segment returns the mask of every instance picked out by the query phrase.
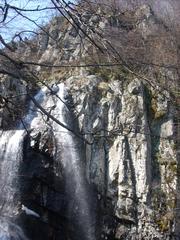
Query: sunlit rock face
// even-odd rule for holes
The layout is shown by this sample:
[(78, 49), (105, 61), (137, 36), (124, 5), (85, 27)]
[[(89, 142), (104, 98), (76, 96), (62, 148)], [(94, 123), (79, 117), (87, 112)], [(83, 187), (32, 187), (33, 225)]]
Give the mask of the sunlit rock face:
[[(3, 240), (16, 239), (26, 239), (25, 235), (30, 239), (44, 240), (53, 237), (65, 239), (79, 240), (82, 235), (85, 240), (114, 239), (160, 239), (170, 239), (175, 229), (175, 208), (177, 181), (177, 167), (174, 136), (174, 108), (167, 102), (168, 95), (165, 91), (160, 93), (158, 88), (152, 89), (143, 83), (141, 79), (135, 78), (122, 84), (121, 79), (105, 81), (100, 77), (94, 75), (82, 74), (67, 79), (62, 83), (53, 86), (51, 91), (45, 87), (39, 90), (33, 99), (42, 106), (48, 115), (42, 115), (41, 111), (31, 101), (22, 120), (14, 130), (2, 131), (0, 139), (1, 147), (1, 173), (0, 177), (2, 185), (0, 201), (2, 219), (0, 236)], [(53, 121), (53, 117), (58, 121)]]
[[(47, 240), (51, 239), (66, 240), (150, 240), (176, 239), (178, 227), (176, 216), (177, 163), (176, 156), (175, 127), (174, 123), (175, 111), (170, 102), (168, 93), (155, 86), (154, 88), (141, 79), (130, 76), (126, 76), (117, 78), (103, 75), (89, 70), (76, 69), (65, 74), (54, 70), (44, 76), (43, 81), (47, 81), (52, 90), (45, 87), (36, 87), (36, 94), (32, 91), (34, 98), (48, 114), (44, 115), (26, 96), (26, 88), (21, 82), (13, 79), (1, 82), (0, 89), (4, 97), (20, 94), (20, 98), (12, 98), (17, 110), (22, 109), (17, 114), (10, 116), (5, 108), (0, 108), (0, 123), (3, 130), (0, 134), (0, 182), (1, 186), (0, 203), (0, 240)], [(44, 35), (39, 39), (40, 45), (38, 49), (39, 62), (58, 64), (62, 61), (66, 62), (85, 58), (91, 47), (84, 35), (80, 37), (75, 28), (70, 25), (62, 32), (57, 19), (48, 28), (51, 35), (58, 40), (55, 48), (51, 39)], [(85, 12), (81, 15), (84, 23), (89, 23), (92, 28), (98, 28), (100, 32), (106, 30), (108, 26), (121, 28), (128, 31), (134, 31), (135, 25), (130, 21), (127, 25), (122, 16), (116, 21), (111, 16), (103, 19)], [(141, 31), (144, 39), (157, 29), (154, 25), (153, 13), (148, 5), (144, 5), (135, 13), (138, 20), (136, 27)], [(85, 48), (81, 49), (82, 38), (84, 42)], [(41, 74), (41, 67), (37, 67), (37, 71)], [(87, 25), (82, 26), (88, 31)], [(23, 123), (19, 121), (19, 114)], [(59, 121), (53, 121), (52, 117)]]
[[(72, 77), (66, 81), (72, 95), (75, 106), (75, 111), (78, 117), (80, 130), (91, 144), (86, 146), (86, 173), (88, 180), (96, 185), (99, 193), (100, 200), (103, 205), (102, 218), (104, 222), (104, 226), (102, 230), (102, 239), (111, 239), (112, 235), (118, 239), (133, 239), (134, 235), (138, 239), (154, 238), (161, 239), (169, 239), (173, 231), (174, 217), (173, 208), (176, 191), (176, 173), (177, 167), (173, 136), (173, 109), (166, 101), (167, 93), (158, 94), (154, 89), (148, 89), (140, 79), (135, 79), (128, 83), (123, 85), (120, 80), (113, 80), (109, 82), (105, 82), (95, 76), (80, 76)], [(113, 212), (113, 219), (110, 217)]]

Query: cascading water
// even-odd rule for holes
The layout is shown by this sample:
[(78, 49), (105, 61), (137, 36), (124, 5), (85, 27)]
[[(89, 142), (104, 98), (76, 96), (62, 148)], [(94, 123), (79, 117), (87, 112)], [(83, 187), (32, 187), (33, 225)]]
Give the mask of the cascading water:
[[(87, 240), (95, 240), (94, 225), (94, 217), (91, 211), (89, 202), (90, 196), (86, 189), (85, 179), (80, 159), (77, 148), (78, 148), (74, 135), (58, 124), (48, 119), (44, 119), (44, 116), (37, 109), (33, 102), (30, 103), (28, 113), (24, 119), (24, 124), (28, 130), (32, 131), (32, 135), (42, 131), (49, 126), (53, 132), (55, 138), (56, 146), (54, 146), (56, 149), (54, 158), (57, 163), (63, 165), (64, 176), (66, 184), (66, 191), (69, 198), (68, 210), (67, 214), (71, 217), (72, 225), (78, 230), (75, 230), (77, 237), (72, 239), (79, 239), (78, 236), (82, 239)], [(1, 145), (0, 154), (1, 159), (0, 166), (0, 177), (1, 187), (0, 204), (0, 215), (4, 217), (0, 217), (0, 240), (10, 240), (12, 236), (14, 240), (26, 239), (19, 227), (8, 220), (13, 218), (18, 214), (19, 188), (18, 177), (18, 173), (23, 156), (23, 141), (27, 131), (23, 130), (23, 127), (21, 123), (17, 129), (15, 130), (6, 131), (1, 134), (0, 141), (0, 147)], [(58, 84), (55, 95), (51, 94), (47, 88), (40, 90), (35, 97), (35, 100), (48, 112), (56, 118), (62, 123), (70, 128), (69, 123), (70, 114), (68, 109), (65, 104), (67, 92), (64, 84)], [(17, 233), (12, 235), (12, 228)], [(55, 171), (58, 175), (58, 170)]]
[(16, 207), (17, 202), (16, 197), (18, 185), (18, 168), (22, 159), (22, 151), (23, 139), (25, 132), (26, 131), (20, 130), (15, 131), (11, 130), (13, 131), (6, 131), (2, 133), (0, 140), (1, 151), (0, 152), (1, 166), (0, 179), (1, 185), (0, 192), (1, 190), (0, 200), (0, 204), (1, 214), (5, 215), (6, 216), (11, 216), (16, 213), (17, 209), (17, 205)]
[[(1, 191), (0, 198), (0, 240), (12, 240), (10, 239), (19, 240), (25, 240), (26, 238), (23, 233), (19, 226), (11, 222), (15, 218), (18, 213), (20, 207), (19, 176), (19, 169), (22, 161), (23, 155), (23, 143), (26, 132), (22, 124), (17, 125), (17, 130), (10, 130), (1, 132), (0, 141), (0, 193)], [(33, 120), (35, 120), (37, 116), (36, 110), (38, 109), (30, 102), (29, 111), (24, 121), (29, 128)], [(35, 97), (37, 101), (41, 103), (43, 100), (44, 95), (42, 91), (38, 91), (40, 92)]]
[(0, 240), (28, 240), (24, 234), (21, 228), (15, 224), (10, 221), (6, 218), (1, 217), (0, 220)]
[[(79, 235), (82, 239), (87, 240), (95, 240), (94, 223), (94, 218), (93, 214), (90, 209), (89, 200), (90, 196), (87, 191), (85, 184), (85, 180), (79, 154), (78, 153), (78, 147), (74, 140), (72, 133), (61, 126), (53, 122), (53, 128), (55, 135), (57, 146), (56, 160), (62, 162), (65, 173), (66, 190), (68, 191), (68, 195), (71, 200), (72, 198), (72, 205), (69, 209), (71, 215), (75, 214), (74, 221), (76, 220), (79, 231)], [(58, 84), (59, 90), (57, 94), (62, 101), (56, 102), (56, 107), (53, 114), (59, 113), (59, 121), (65, 125), (69, 126), (68, 121), (71, 117), (68, 109), (65, 103), (66, 101), (67, 91), (64, 84)]]
[(9, 221), (8, 219), (13, 218), (17, 214), (18, 208), (18, 195), (19, 197), (18, 190), (18, 171), (20, 163), (22, 159), (22, 148), (25, 131), (21, 130), (13, 131), (6, 131), (1, 134), (0, 143), (1, 148), (0, 155), (1, 164), (0, 171), (0, 184), (1, 182), (0, 193), (1, 191), (0, 198), (0, 240), (8, 240), (13, 239), (18, 240), (22, 240), (26, 239), (21, 229), (17, 226)]

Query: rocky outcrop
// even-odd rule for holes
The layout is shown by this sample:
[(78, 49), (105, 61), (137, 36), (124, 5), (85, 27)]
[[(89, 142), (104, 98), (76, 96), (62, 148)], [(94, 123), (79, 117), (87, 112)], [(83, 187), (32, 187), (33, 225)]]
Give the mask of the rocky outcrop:
[[(32, 104), (27, 103), (25, 82), (11, 78), (1, 79), (0, 89), (4, 98), (0, 99), (0, 123), (2, 130), (15, 129), (20, 120), (27, 120), (28, 109), (33, 110), (33, 124), (27, 125), (23, 140), (23, 154), (18, 171), (20, 185), (15, 222), (21, 226), (29, 239), (37, 240), (54, 239), (69, 239), (78, 240), (83, 237), (78, 231), (79, 225), (87, 226), (85, 222), (78, 225), (77, 216), (87, 215), (80, 211), (77, 201), (71, 196), (76, 193), (75, 182), (75, 170), (72, 166), (68, 167), (68, 174), (65, 174), (65, 169), (69, 163), (67, 159), (72, 158), (69, 147), (75, 148), (76, 158), (80, 159), (82, 178), (78, 193), (82, 193), (81, 185), (86, 189), (84, 199), (91, 205), (89, 209), (93, 216), (93, 236), (97, 239), (119, 240), (164, 239), (178, 239), (176, 232), (178, 225), (175, 218), (177, 197), (176, 192), (178, 179), (177, 172), (175, 115), (175, 111), (168, 92), (153, 84), (148, 84), (144, 79), (128, 73), (120, 66), (113, 69), (87, 68), (73, 68), (68, 71), (54, 69), (50, 72), (39, 66), (33, 70), (37, 75), (50, 88), (39, 92), (44, 94), (40, 103), (47, 112), (46, 116), (40, 114), (38, 109)], [(39, 63), (52, 64), (67, 63), (71, 62), (83, 63), (89, 60), (93, 62), (99, 52), (94, 50), (84, 34), (66, 22), (60, 27), (61, 18), (55, 18), (47, 28), (50, 36), (42, 35), (35, 42), (35, 50)], [(120, 29), (128, 34), (136, 29), (141, 32), (143, 39), (147, 39), (154, 31), (155, 18), (149, 6), (144, 5), (136, 11), (132, 17), (127, 13), (114, 16), (110, 13), (102, 17), (99, 13), (91, 14), (87, 11), (82, 13), (81, 17), (76, 19), (86, 32), (99, 44), (99, 36), (104, 32), (101, 44), (106, 48), (107, 41), (106, 36), (110, 28)], [(63, 82), (67, 88), (68, 92), (63, 102), (69, 112), (64, 112), (56, 106), (63, 100), (57, 96), (56, 86)], [(55, 128), (51, 116), (62, 122), (62, 113), (73, 138), (68, 138), (64, 136), (68, 131)], [(29, 216), (19, 207), (22, 205), (38, 213), (39, 217)], [(62, 143), (65, 138), (71, 146), (64, 147)], [(27, 48), (26, 55), (32, 54), (32, 49)], [(17, 236), (24, 236), (18, 227)], [(16, 227), (9, 222), (8, 227), (16, 229)], [(37, 88), (37, 83), (33, 83), (31, 89)], [(1, 226), (6, 221), (2, 217)], [(8, 107), (4, 108), (8, 98)], [(84, 49), (80, 48), (83, 41)], [(99, 33), (93, 33), (95, 28)], [(57, 40), (55, 46), (53, 39)], [(64, 187), (68, 185), (68, 190)]]
[[(91, 203), (96, 214), (96, 233), (97, 239), (169, 239), (173, 236), (175, 227), (175, 219), (177, 176), (176, 148), (174, 136), (174, 110), (169, 101), (168, 92), (159, 93), (159, 88), (152, 89), (140, 79), (135, 78), (125, 82), (120, 79), (108, 81), (94, 75), (83, 74), (70, 77), (64, 82), (69, 92), (65, 102), (71, 114), (66, 115), (67, 121), (71, 129), (80, 136), (80, 141), (84, 138), (85, 144), (78, 152), (86, 173), (87, 180), (86, 187), (91, 189), (94, 201)], [(34, 117), (31, 136), (25, 140), (23, 161), (19, 170), (21, 178), (21, 202), (41, 215), (39, 226), (42, 230), (41, 238), (36, 231), (31, 234), (26, 226), (27, 222), (33, 227), (34, 221), (39, 222), (39, 220), (26, 216), (20, 211), (18, 221), (23, 227), (30, 238), (45, 239), (51, 228), (55, 229), (52, 234), (58, 236), (59, 231), (63, 231), (63, 237), (68, 230), (73, 234), (73, 229), (69, 228), (67, 210), (69, 196), (64, 188), (64, 177), (63, 162), (60, 170), (53, 158), (57, 142), (52, 134), (53, 124), (47, 117), (40, 123), (31, 105), (29, 105)], [(61, 119), (58, 114), (61, 114), (57, 108), (58, 97), (47, 91), (46, 96), (42, 103), (44, 108), (49, 110), (51, 115)], [(44, 231), (45, 224), (49, 227)], [(37, 96), (41, 97), (41, 90)], [(60, 227), (54, 222), (59, 222)], [(30, 118), (26, 117), (25, 122)]]
[[(72, 95), (75, 106), (75, 111), (78, 119), (81, 132), (91, 144), (86, 144), (86, 168), (87, 178), (96, 185), (105, 208), (109, 213), (113, 214), (116, 228), (112, 231), (111, 227), (105, 226), (105, 234), (115, 232), (116, 239), (133, 239), (136, 235), (136, 239), (151, 238), (164, 239), (168, 239), (172, 234), (174, 222), (174, 213), (176, 189), (176, 183), (177, 179), (176, 174), (177, 166), (175, 148), (173, 137), (173, 111), (167, 99), (167, 93), (158, 94), (153, 90), (147, 87), (141, 79), (136, 79), (124, 84), (119, 80), (105, 82), (101, 79), (94, 76), (78, 76), (69, 78), (66, 82)], [(153, 107), (156, 100), (156, 109)]]
[(1, 94), (0, 101), (0, 127), (5, 129), (12, 128), (15, 121), (19, 119), (23, 115), (25, 111), (26, 95), (26, 88), (23, 82), (19, 80), (12, 77), (6, 77), (2, 76), (1, 78), (0, 85), (0, 90)]

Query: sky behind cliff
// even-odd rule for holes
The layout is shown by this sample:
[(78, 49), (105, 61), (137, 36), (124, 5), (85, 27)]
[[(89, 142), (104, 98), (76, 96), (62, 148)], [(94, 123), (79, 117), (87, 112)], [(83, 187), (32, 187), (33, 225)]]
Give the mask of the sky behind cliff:
[[(58, 11), (48, 10), (32, 12), (21, 12), (27, 17), (34, 21), (35, 23), (23, 17), (18, 15), (15, 11), (9, 9), (8, 16), (6, 21), (0, 24), (0, 34), (2, 35), (6, 42), (10, 41), (15, 34), (21, 31), (34, 31), (38, 29), (38, 25), (45, 25), (53, 16), (58, 14)], [(139, 0), (135, 1), (127, 0), (114, 0), (114, 4), (115, 3), (121, 7), (127, 8), (128, 4), (134, 6), (138, 4), (146, 3), (151, 4), (157, 15), (164, 18), (168, 23), (174, 19), (178, 19), (180, 15), (179, 0), (157, 0), (159, 1), (153, 0)], [(22, 9), (36, 9), (37, 7), (42, 8), (46, 8), (53, 7), (51, 0), (7, 0), (8, 4), (18, 7)], [(106, 2), (110, 4), (110, 0), (97, 0), (103, 4)], [(0, 7), (3, 7), (5, 0), (0, 0)], [(2, 11), (0, 11), (0, 22), (3, 17)], [(29, 34), (27, 32), (24, 35), (24, 36)], [(75, 2), (75, 0), (71, 0), (71, 2)]]
[[(7, 18), (4, 23), (0, 23), (0, 33), (6, 41), (10, 41), (13, 35), (14, 36), (17, 32), (24, 31), (36, 31), (38, 27), (36, 24), (43, 25), (47, 23), (53, 16), (57, 14), (57, 11), (53, 10), (48, 10), (29, 12), (22, 12), (22, 13), (25, 17), (18, 15), (18, 13), (13, 10), (9, 10), (8, 13)], [(6, 2), (13, 6), (15, 6), (22, 9), (29, 9), (46, 8), (53, 7), (53, 5), (50, 0), (42, 1), (44, 0), (10, 0)], [(0, 0), (0, 6), (4, 7), (4, 0)], [(1, 12), (0, 17), (2, 21), (3, 16)], [(26, 17), (32, 20), (32, 21), (31, 21), (25, 18)], [(31, 22), (33, 21), (37, 22), (35, 23)]]

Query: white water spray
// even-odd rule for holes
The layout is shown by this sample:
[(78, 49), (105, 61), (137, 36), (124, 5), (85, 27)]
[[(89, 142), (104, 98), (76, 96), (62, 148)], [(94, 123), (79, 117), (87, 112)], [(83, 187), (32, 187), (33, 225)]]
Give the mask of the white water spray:
[[(62, 164), (63, 168), (68, 195), (74, 202), (73, 209), (71, 206), (68, 210), (77, 216), (73, 219), (78, 222), (78, 229), (79, 233), (83, 238), (85, 240), (94, 240), (95, 236), (93, 224), (93, 218), (88, 201), (88, 195), (85, 184), (85, 178), (83, 172), (75, 138), (71, 132), (51, 120), (47, 120), (47, 116), (45, 116), (37, 109), (33, 102), (30, 103), (28, 113), (24, 119), (24, 123), (27, 129), (32, 131), (32, 135), (42, 131), (49, 127), (53, 130), (56, 142), (56, 153), (55, 157), (56, 162)], [(11, 217), (15, 216), (18, 209), (17, 203), (19, 194), (18, 172), (20, 167), (23, 156), (23, 142), (26, 132), (21, 124), (16, 131), (6, 131), (1, 134), (0, 139), (0, 147), (1, 145), (0, 154), (1, 161), (0, 170), (1, 191), (3, 194), (0, 198), (0, 206), (4, 215)], [(64, 84), (59, 84), (56, 94), (51, 94), (47, 88), (44, 88), (36, 94), (35, 99), (44, 109), (56, 118), (62, 123), (70, 128), (68, 125), (68, 117), (70, 117), (69, 111), (65, 104), (67, 92)], [(5, 233), (1, 229), (2, 225), (0, 221), (0, 235)], [(9, 224), (5, 227), (8, 229)], [(3, 239), (8, 239), (8, 237)]]
[(17, 130), (15, 131), (11, 130), (13, 131), (6, 131), (1, 134), (0, 141), (1, 150), (0, 153), (1, 166), (0, 171), (0, 184), (1, 182), (0, 191), (1, 193), (0, 198), (0, 202), (1, 214), (9, 217), (14, 215), (16, 213), (17, 209), (17, 205), (18, 199), (16, 199), (17, 194), (18, 190), (18, 171), (20, 164), (22, 160), (23, 140), (25, 134), (25, 130)]
[[(93, 213), (91, 212), (88, 200), (89, 196), (86, 189), (85, 182), (85, 178), (83, 174), (82, 164), (80, 160), (79, 151), (79, 147), (75, 141), (75, 137), (71, 132), (59, 125), (53, 122), (53, 127), (57, 144), (57, 160), (62, 162), (65, 173), (66, 188), (69, 193), (70, 198), (74, 198), (75, 203), (72, 210), (77, 211), (77, 217), (76, 221), (78, 221), (81, 226), (80, 230), (84, 240), (94, 240), (95, 236), (93, 222), (94, 221), (93, 217)], [(56, 109), (54, 110), (54, 114), (59, 112), (59, 116), (58, 120), (65, 125), (71, 128), (68, 124), (70, 116), (69, 111), (67, 107), (64, 103), (68, 94), (64, 84), (58, 84), (59, 88), (58, 95), (61, 100), (56, 103)]]

